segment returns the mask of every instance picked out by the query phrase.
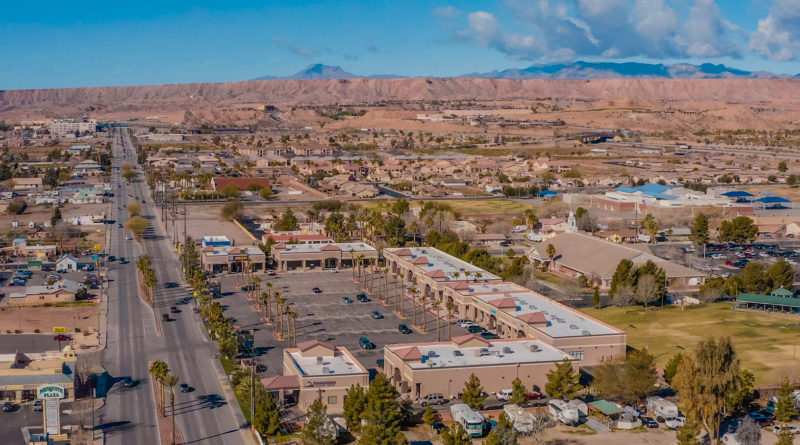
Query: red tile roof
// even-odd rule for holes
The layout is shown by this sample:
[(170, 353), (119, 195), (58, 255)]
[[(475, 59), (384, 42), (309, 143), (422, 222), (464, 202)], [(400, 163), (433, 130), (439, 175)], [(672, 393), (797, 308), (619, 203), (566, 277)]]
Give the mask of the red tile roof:
[(399, 256), (411, 256), (412, 254), (411, 250), (409, 249), (401, 249), (394, 252), (394, 253)]
[(427, 276), (433, 278), (445, 278), (446, 274), (443, 270), (437, 269), (426, 273)]
[(292, 389), (299, 389), (300, 385), (299, 377), (295, 375), (291, 375), (289, 376), (277, 376), (266, 378), (261, 380), (261, 382), (267, 390)]
[(517, 305), (513, 298), (507, 297), (500, 298), (490, 301), (489, 304), (498, 308), (503, 309), (512, 308), (516, 308)]
[(331, 343), (318, 340), (310, 340), (297, 344), (297, 349), (303, 352), (317, 346), (322, 346), (328, 349), (335, 351), (335, 346)]
[(341, 251), (341, 248), (334, 244), (328, 244), (319, 249), (322, 251)]
[(538, 324), (547, 323), (545, 315), (541, 312), (533, 312), (529, 313), (516, 317), (521, 321), (525, 323), (532, 324)]
[(419, 257), (411, 259), (410, 262), (413, 264), (429, 264), (427, 257), (423, 256), (421, 257)]
[(466, 290), (470, 288), (470, 286), (468, 282), (464, 281), (455, 281), (457, 282), (448, 283), (447, 285), (453, 289), (458, 290)]
[(397, 356), (403, 361), (414, 360), (421, 360), (422, 356), (421, 352), (418, 347), (414, 346), (394, 351)]
[(466, 334), (460, 336), (452, 337), (451, 340), (454, 343), (459, 346), (468, 342), (474, 339), (476, 339), (488, 345), (490, 343), (485, 339), (477, 335), (473, 334)]

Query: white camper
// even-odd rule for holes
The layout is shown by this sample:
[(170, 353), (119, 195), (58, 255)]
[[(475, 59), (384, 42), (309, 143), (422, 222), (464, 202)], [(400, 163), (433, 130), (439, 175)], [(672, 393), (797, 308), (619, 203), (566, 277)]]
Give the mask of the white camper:
[(484, 417), (479, 413), (471, 409), (468, 405), (462, 403), (451, 405), (450, 410), (453, 421), (462, 425), (462, 426), (471, 437), (480, 437), (483, 435)]
[(557, 399), (553, 399), (548, 402), (548, 408), (550, 413), (554, 419), (567, 425), (577, 425), (580, 420), (580, 415), (578, 410), (572, 407), (565, 401)]
[(540, 242), (543, 240), (542, 236), (532, 231), (531, 231), (527, 233), (527, 239), (534, 242)]
[(529, 434), (533, 432), (534, 423), (533, 414), (527, 412), (519, 406), (515, 404), (506, 404), (503, 408), (504, 412), (513, 425), (514, 430), (521, 434)]
[(646, 405), (648, 412), (652, 414), (655, 418), (661, 417), (665, 419), (678, 417), (680, 413), (677, 405), (661, 397), (656, 396), (646, 397)]

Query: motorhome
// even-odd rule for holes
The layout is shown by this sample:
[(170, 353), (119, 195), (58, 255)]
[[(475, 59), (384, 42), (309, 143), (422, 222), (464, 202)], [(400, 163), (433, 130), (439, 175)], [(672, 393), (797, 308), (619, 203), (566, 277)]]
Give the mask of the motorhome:
[(532, 231), (527, 233), (527, 236), (528, 240), (535, 242), (540, 242), (543, 240), (542, 236)]
[(454, 422), (459, 423), (471, 437), (480, 437), (483, 435), (484, 425), (484, 417), (480, 414), (473, 410), (468, 405), (461, 403), (463, 404), (455, 404), (450, 407), (450, 412)]
[(656, 396), (646, 397), (646, 405), (648, 412), (652, 414), (656, 418), (660, 417), (664, 419), (678, 417), (680, 413), (677, 405), (661, 397)]
[(514, 430), (521, 434), (528, 434), (532, 433), (534, 426), (534, 418), (533, 414), (527, 412), (519, 406), (515, 404), (506, 404), (503, 408), (505, 414), (513, 425)]
[(548, 402), (549, 413), (553, 416), (554, 419), (567, 425), (577, 425), (580, 421), (580, 414), (577, 408), (572, 407), (565, 401), (557, 399), (553, 399)]

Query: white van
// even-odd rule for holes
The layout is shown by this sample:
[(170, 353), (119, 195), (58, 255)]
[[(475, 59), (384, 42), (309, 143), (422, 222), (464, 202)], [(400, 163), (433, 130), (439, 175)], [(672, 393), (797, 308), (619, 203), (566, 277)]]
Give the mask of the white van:
[(509, 401), (512, 395), (513, 391), (512, 389), (506, 389), (499, 391), (496, 395), (497, 399), (501, 401)]

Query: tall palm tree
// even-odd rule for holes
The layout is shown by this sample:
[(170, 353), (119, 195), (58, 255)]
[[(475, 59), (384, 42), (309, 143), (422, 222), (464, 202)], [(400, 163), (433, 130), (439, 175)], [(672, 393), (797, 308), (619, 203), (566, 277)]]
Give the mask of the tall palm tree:
[(252, 279), (253, 288), (252, 295), (254, 295), (254, 299), (258, 300), (258, 296), (260, 295), (261, 283), (261, 278), (257, 276), (253, 276)]
[(398, 312), (398, 308), (399, 300), (398, 295), (397, 278), (397, 274), (392, 274), (394, 290), (394, 300), (395, 312)]
[(423, 316), (422, 325), (422, 329), (426, 331), (426, 300), (429, 298), (425, 295), (421, 295), (420, 299), (422, 306), (422, 318)]
[[(286, 300), (282, 297), (278, 296), (276, 298), (276, 315), (278, 318), (278, 331), (279, 339), (283, 341), (283, 304)], [(277, 291), (275, 295), (278, 295)]]
[(170, 390), (170, 402), (171, 408), (172, 426), (171, 437), (172, 435), (171, 444), (174, 445), (176, 444), (175, 435), (175, 398), (174, 389), (177, 384), (179, 380), (178, 376), (170, 373), (164, 377), (164, 383)]
[(413, 323), (415, 325), (417, 325), (417, 320), (416, 299), (416, 294), (417, 290), (414, 286), (410, 290), (410, 291), (412, 298)]
[(291, 339), (291, 335), (290, 316), (291, 309), (289, 305), (285, 305), (284, 308), (283, 315), (285, 316), (286, 320), (285, 324), (286, 326), (286, 336), (289, 340), (289, 345), (291, 346), (292, 341)]
[(451, 338), (451, 324), (450, 320), (452, 312), (453, 309), (455, 305), (452, 301), (447, 301), (446, 305), (447, 313), (447, 332), (448, 342)]
[(350, 250), (351, 262), (351, 270), (353, 278), (354, 280), (355, 278), (355, 271), (356, 273), (355, 260), (354, 249), (351, 248)]
[(270, 300), (272, 296), (272, 289), (273, 285), (271, 281), (267, 281), (266, 285), (267, 289), (266, 296), (266, 305), (265, 317), (267, 321), (267, 323), (271, 324), (272, 322), (270, 307)]
[(154, 379), (159, 383), (159, 399), (160, 401), (159, 410), (162, 416), (165, 416), (164, 403), (164, 377), (169, 373), (169, 369), (168, 365), (164, 362), (159, 360), (155, 360), (150, 364), (149, 372)]
[(293, 340), (291, 343), (292, 348), (297, 346), (297, 330), (296, 323), (298, 316), (297, 312), (291, 311), (289, 315), (292, 321), (292, 336)]
[(437, 333), (437, 341), (441, 341), (440, 324), (439, 310), (441, 303), (441, 302), (437, 300), (433, 302), (432, 302), (431, 306), (436, 309), (436, 313), (435, 317)]

